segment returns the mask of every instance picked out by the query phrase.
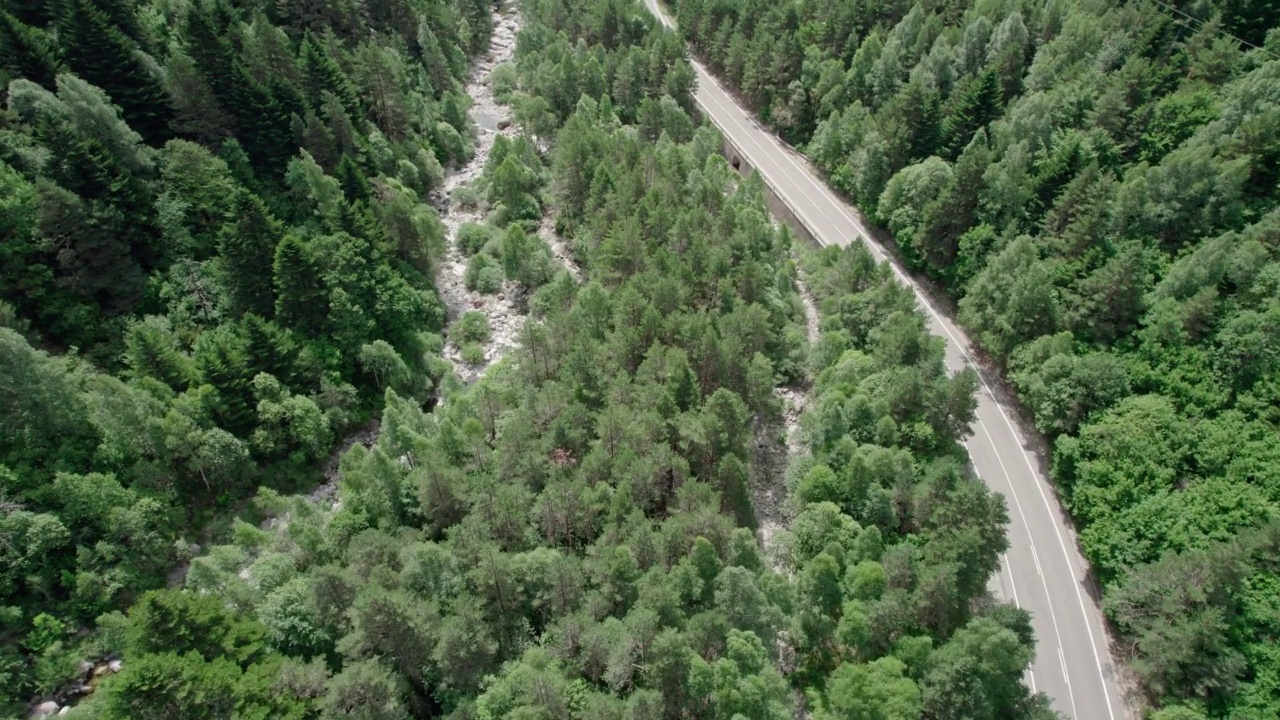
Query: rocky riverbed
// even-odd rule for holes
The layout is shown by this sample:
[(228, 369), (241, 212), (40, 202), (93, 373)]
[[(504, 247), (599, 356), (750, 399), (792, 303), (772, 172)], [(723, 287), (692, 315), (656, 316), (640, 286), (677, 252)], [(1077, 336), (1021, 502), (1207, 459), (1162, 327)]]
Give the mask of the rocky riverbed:
[[(475, 125), (475, 152), (468, 163), (449, 172), (434, 199), (447, 232), (447, 249), (435, 272), (436, 289), (446, 309), (447, 322), (451, 324), (469, 310), (484, 312), (490, 327), (490, 338), (484, 345), (483, 363), (470, 364), (462, 358), (461, 347), (451, 340), (447, 341), (443, 354), (463, 382), (470, 384), (478, 380), (491, 365), (518, 345), (520, 331), (527, 319), (524, 291), (514, 283), (506, 282), (500, 292), (488, 295), (468, 290), (464, 283), (467, 258), (457, 248), (456, 237), (459, 227), (468, 222), (480, 222), (485, 218), (482, 209), (461, 202), (458, 191), (476, 181), (482, 173), (498, 134), (513, 138), (518, 132), (512, 123), (513, 109), (497, 100), (488, 82), (493, 69), (513, 59), (521, 20), (515, 5), (509, 3), (493, 13), (494, 26), (488, 53), (477, 61), (468, 77), (465, 89), (473, 101), (468, 113)], [(334, 451), (325, 467), (325, 481), (310, 494), (313, 500), (330, 502), (336, 499), (339, 460), (355, 443), (370, 447), (377, 441), (379, 427), (376, 420), (347, 437)], [(553, 256), (562, 263), (575, 280), (581, 280), (581, 274), (561, 238), (556, 234), (550, 217), (545, 217), (537, 234), (550, 246)]]

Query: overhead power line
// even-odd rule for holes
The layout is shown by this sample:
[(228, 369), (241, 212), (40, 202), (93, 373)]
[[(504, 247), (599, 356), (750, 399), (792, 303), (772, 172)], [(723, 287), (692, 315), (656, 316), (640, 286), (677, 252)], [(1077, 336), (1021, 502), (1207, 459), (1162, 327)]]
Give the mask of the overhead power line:
[[(1254, 44), (1233, 35), (1223, 30), (1219, 29), (1214, 32), (1231, 39), (1244, 46), (1258, 50), (1276, 59), (1280, 59), (1279, 56), (1265, 48)], [(1185, 12), (1174, 6), (1168, 4), (1162, 0), (1151, 0), (1154, 4), (1167, 9), (1192, 22), (1197, 23), (1203, 28), (1208, 23)]]

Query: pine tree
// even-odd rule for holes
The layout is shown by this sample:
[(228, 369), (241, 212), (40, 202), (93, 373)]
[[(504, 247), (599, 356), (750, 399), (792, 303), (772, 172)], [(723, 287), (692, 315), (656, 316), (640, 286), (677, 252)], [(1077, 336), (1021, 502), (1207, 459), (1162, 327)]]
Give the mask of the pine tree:
[[(290, 116), (295, 115), (300, 116), (304, 115), (311, 109), (301, 87), (285, 78), (281, 77), (271, 77), (267, 85), (268, 91), (281, 109), (281, 114)], [(289, 143), (289, 152), (291, 157), (294, 151), (294, 145)], [(282, 133), (282, 137), (286, 136)]]
[(270, 213), (263, 201), (255, 194), (244, 190), (239, 197), (237, 219), (224, 225), (218, 235), (218, 249), (223, 272), (222, 281), (230, 296), (231, 309), (234, 314), (255, 313), (268, 319), (275, 314), (275, 291), (273, 269), (277, 246), (283, 236), (283, 227)]
[(281, 321), (308, 334), (313, 334), (321, 327), (328, 313), (327, 304), (318, 265), (305, 241), (294, 234), (287, 234), (276, 248), (273, 266), (276, 292), (276, 311)]
[(3, 4), (5, 9), (20, 21), (33, 27), (42, 28), (49, 24), (54, 18), (57, 8), (57, 4), (48, 0), (5, 0)]
[(48, 169), (49, 178), (38, 185), (41, 233), (61, 248), (59, 263), (74, 288), (85, 296), (97, 299), (109, 314), (129, 309), (140, 293), (142, 262), (150, 256), (150, 215), (145, 205), (145, 192), (100, 143), (81, 134), (68, 123), (44, 116), (37, 125), (37, 136), (46, 147), (59, 149)]
[(953, 94), (952, 106), (949, 110), (943, 124), (944, 143), (949, 158), (955, 158), (971, 141), (975, 132), (998, 117), (1001, 111), (1001, 100), (1002, 92), (997, 74), (989, 68), (970, 81), (964, 89)]
[(327, 91), (334, 94), (340, 101), (343, 108), (350, 117), (360, 117), (362, 113), (358, 97), (353, 85), (336, 61), (328, 54), (323, 46), (315, 42), (309, 33), (301, 43), (299, 49), (299, 60), (306, 85), (306, 91), (312, 108), (320, 108), (323, 102), (323, 93)]
[(62, 66), (52, 45), (44, 32), (25, 24), (9, 13), (0, 9), (0, 70), (6, 71), (13, 77), (25, 78), (37, 83), (51, 91), (56, 90), (55, 79)]
[(150, 316), (131, 325), (125, 336), (126, 350), (124, 359), (131, 375), (135, 377), (149, 377), (159, 380), (177, 391), (185, 390), (195, 377), (195, 368), (191, 360), (182, 353), (168, 320), (160, 316)]
[(523, 229), (518, 224), (514, 224), (509, 227), (502, 240), (502, 258), (504, 271), (508, 280), (517, 281), (521, 280), (530, 250), (528, 238)]
[(172, 114), (163, 86), (139, 58), (137, 44), (111, 22), (108, 17), (89, 0), (66, 0), (59, 21), (59, 42), (69, 66), (85, 80), (103, 89), (122, 110), (130, 126), (152, 145), (160, 145), (172, 136), (169, 124)]
[(335, 230), (346, 233), (379, 245), (383, 244), (385, 237), (369, 203), (363, 200), (340, 203)]
[(273, 376), (283, 385), (293, 390), (299, 390), (298, 372), (295, 360), (296, 352), (292, 338), (276, 324), (250, 312), (240, 320), (239, 331), (245, 340), (245, 353), (251, 377), (261, 373), (267, 373)]
[(296, 152), (296, 145), (292, 136), (289, 110), (267, 86), (250, 76), (242, 64), (236, 62), (233, 66), (234, 81), (227, 107), (237, 118), (239, 129), (238, 135), (256, 169), (268, 175), (275, 175)]
[(541, 212), (538, 201), (534, 194), (537, 190), (538, 178), (512, 154), (498, 164), (493, 172), (489, 190), (489, 200), (492, 205), (505, 207), (504, 221), (532, 220), (537, 219)]
[(972, 225), (978, 206), (979, 193), (983, 187), (982, 178), (992, 159), (985, 131), (979, 128), (972, 141), (960, 155), (954, 167), (953, 177), (944, 191), (926, 207), (914, 244), (927, 263), (930, 274), (936, 277), (953, 277), (961, 237)]
[(370, 186), (363, 172), (357, 163), (349, 155), (343, 154), (336, 171), (336, 177), (340, 183), (345, 196), (350, 204), (362, 201), (368, 202), (371, 196)]
[(110, 23), (116, 27), (129, 38), (140, 44), (144, 41), (137, 17), (137, 8), (141, 5), (133, 0), (94, 0), (94, 5), (101, 11)]
[(233, 20), (230, 8), (221, 0), (204, 0), (193, 4), (188, 13), (184, 34), (186, 42), (186, 50), (224, 107), (230, 102), (233, 94), (232, 89), (236, 79), (234, 72), (235, 52), (230, 43), (228, 29)]
[(427, 72), (427, 77), (437, 97), (453, 89), (455, 83), (451, 74), (447, 59), (441, 49), (440, 44), (435, 34), (424, 20), (420, 26), (417, 35), (417, 39), (421, 54), (421, 60)]
[(250, 382), (252, 377), (248, 363), (247, 344), (232, 325), (223, 325), (201, 335), (195, 350), (195, 360), (203, 381), (217, 390), (212, 406), (213, 413), (220, 427), (238, 436), (242, 437), (252, 429), (255, 415), (254, 411), (255, 403)]
[[(119, 225), (113, 226), (117, 240), (143, 269), (153, 269), (160, 256), (156, 241), (159, 233), (155, 225), (155, 209), (151, 192), (144, 182), (122, 163), (121, 158), (97, 138), (86, 136), (69, 121), (44, 114), (37, 123), (34, 133), (45, 147), (56, 150), (46, 170), (48, 178), (87, 201), (102, 205), (103, 209), (120, 215)], [(110, 283), (112, 278), (106, 277), (99, 282)]]
[(443, 119), (460, 133), (468, 132), (469, 121), (460, 96), (456, 93), (448, 92), (444, 96), (441, 108), (441, 115)]
[(176, 133), (211, 147), (215, 146), (217, 141), (230, 135), (233, 122), (204, 76), (191, 57), (182, 52), (174, 52), (168, 60), (166, 85), (174, 108), (174, 120), (172, 126)]
[(254, 76), (239, 59), (229, 39), (229, 29), (234, 21), (233, 10), (222, 0), (206, 0), (196, 4), (188, 15), (185, 33), (187, 42), (186, 49), (224, 109), (235, 118), (238, 138), (254, 168), (266, 175), (275, 175), (296, 152), (297, 146), (292, 133), (291, 114), (306, 115), (307, 102), (298, 89), (281, 78), (259, 78)]

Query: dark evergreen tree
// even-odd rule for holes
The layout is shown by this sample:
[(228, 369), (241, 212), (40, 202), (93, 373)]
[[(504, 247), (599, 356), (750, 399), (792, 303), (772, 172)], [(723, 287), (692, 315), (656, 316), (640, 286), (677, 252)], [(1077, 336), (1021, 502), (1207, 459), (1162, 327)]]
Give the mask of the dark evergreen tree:
[(164, 319), (156, 316), (151, 316), (131, 325), (125, 337), (126, 349), (125, 360), (129, 373), (136, 377), (149, 377), (160, 381), (177, 391), (185, 390), (196, 378), (195, 368), (190, 359), (182, 353), (172, 329)]
[(185, 31), (188, 52), (225, 110), (234, 117), (238, 141), (243, 145), (252, 166), (264, 176), (275, 177), (296, 153), (290, 118), (293, 113), (306, 114), (307, 102), (298, 89), (284, 79), (276, 77), (257, 78), (240, 60), (230, 41), (234, 12), (223, 0), (202, 0), (188, 13)]
[(236, 219), (223, 226), (218, 236), (218, 251), (223, 275), (222, 282), (228, 292), (232, 311), (237, 314), (254, 313), (270, 319), (275, 314), (275, 293), (273, 265), (275, 261), (276, 248), (284, 234), (283, 226), (271, 214), (261, 199), (250, 191), (242, 191), (239, 198)]
[(70, 287), (72, 291), (89, 300), (106, 315), (115, 315), (132, 309), (140, 298), (143, 280), (142, 269), (130, 252), (122, 213), (100, 201), (86, 201), (75, 194), (43, 179), (37, 183), (37, 205), (38, 231), (48, 244), (61, 248), (56, 257), (55, 281)]
[(220, 427), (238, 435), (247, 434), (253, 427), (255, 401), (251, 387), (252, 369), (248, 362), (247, 345), (244, 339), (234, 326), (227, 324), (203, 334), (197, 344), (194, 357), (201, 379), (216, 390), (210, 408)]
[(296, 363), (296, 352), (291, 337), (274, 323), (250, 312), (240, 320), (239, 334), (245, 339), (245, 357), (252, 377), (260, 373), (269, 373), (288, 388), (301, 390)]
[(296, 145), (292, 136), (289, 110), (271, 90), (269, 86), (251, 77), (242, 63), (235, 62), (231, 68), (234, 79), (226, 107), (237, 119), (238, 137), (243, 144), (253, 166), (266, 176), (276, 176), (296, 153)]
[(234, 20), (232, 9), (224, 0), (199, 0), (192, 4), (186, 15), (184, 34), (187, 52), (214, 92), (225, 106), (232, 99), (234, 85), (238, 78), (234, 70), (236, 57), (231, 42), (230, 28)]
[(349, 203), (368, 202), (371, 196), (371, 190), (363, 171), (355, 161), (348, 155), (344, 154), (337, 167), (336, 176)]
[(997, 74), (989, 68), (981, 73), (952, 95), (943, 124), (943, 143), (949, 158), (955, 158), (973, 139), (973, 134), (998, 117), (1002, 109), (1001, 96), (1002, 92)]
[(0, 68), (14, 78), (25, 78), (37, 83), (51, 91), (56, 90), (55, 79), (61, 68), (61, 62), (53, 45), (45, 33), (24, 23), (9, 13), (0, 9)]
[(85, 80), (103, 89), (122, 108), (126, 121), (151, 145), (160, 145), (172, 135), (169, 125), (172, 114), (164, 88), (160, 81), (138, 57), (139, 48), (136, 43), (110, 21), (109, 17), (90, 0), (66, 0), (60, 11), (58, 21), (59, 45), (69, 66)]
[(354, 87), (339, 65), (326, 51), (324, 45), (316, 42), (309, 33), (299, 45), (299, 62), (306, 85), (307, 97), (313, 109), (319, 109), (323, 103), (323, 93), (327, 91), (339, 99), (343, 108), (350, 117), (361, 117), (363, 113)]
[(318, 263), (306, 241), (293, 234), (286, 234), (276, 248), (273, 264), (274, 283), (276, 291), (276, 312), (283, 323), (304, 333), (313, 334), (321, 328), (327, 315), (327, 302)]

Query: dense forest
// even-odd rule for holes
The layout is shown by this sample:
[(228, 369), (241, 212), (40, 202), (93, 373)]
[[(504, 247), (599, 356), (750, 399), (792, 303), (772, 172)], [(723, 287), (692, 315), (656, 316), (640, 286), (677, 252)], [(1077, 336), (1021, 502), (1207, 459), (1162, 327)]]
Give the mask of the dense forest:
[[(861, 249), (806, 254), (801, 262), (819, 304), (821, 336), (809, 343), (790, 234), (770, 221), (758, 180), (739, 177), (719, 155), (720, 137), (688, 116), (693, 76), (683, 44), (631, 0), (524, 0), (515, 59), (488, 72), (492, 94), (511, 106), (517, 129), (488, 139), (468, 119), (468, 68), (490, 48), (495, 6), (450, 0), (109, 2), (5, 0), (0, 16), (0, 64), (7, 106), (0, 118), (0, 642), (0, 717), (25, 717), (33, 700), (65, 696), (95, 660), (119, 659), (64, 716), (84, 720), (510, 718), (786, 720), (803, 704), (812, 717), (1047, 720), (1054, 714), (1021, 683), (1035, 649), (1027, 613), (989, 600), (984, 587), (1006, 545), (1004, 502), (962, 471), (976, 377), (948, 375), (909, 293)], [(776, 387), (813, 385), (788, 477), (787, 526), (762, 547), (750, 488), (759, 450), (783, 410)], [(464, 258), (467, 291), (518, 299), (527, 314), (515, 348), (468, 385), (454, 361), (480, 366), (492, 328), (484, 312), (455, 312), (442, 298), (447, 258)], [(334, 445), (377, 415), (378, 439), (342, 454), (335, 497), (311, 492)], [(450, 229), (440, 210), (462, 205), (483, 219)], [(479, 166), (473, 182), (451, 186), (457, 167)], [(569, 253), (561, 259), (547, 241), (548, 225)]]
[(835, 186), (890, 232), (905, 263), (956, 301), (959, 320), (1015, 386), (1033, 423), (1053, 442), (1052, 475), (1080, 530), (1080, 544), (1105, 592), (1105, 606), (1142, 693), (1168, 717), (1280, 717), (1280, 586), (1276, 582), (1280, 454), (1280, 114), (1280, 20), (1275, 3), (1211, 0), (907, 2), (679, 0), (672, 3), (683, 35), (772, 127), (807, 153)]
[(381, 407), (384, 384), (424, 401), (440, 371), (428, 352), (445, 319), (430, 276), (445, 230), (424, 199), (442, 180), (444, 168), (473, 152), (461, 83), (472, 53), (487, 48), (492, 16), (486, 2), (353, 6), (288, 2), (239, 7), (228, 3), (67, 2), (5, 2), (0, 13), (0, 74), (5, 75), (5, 110), (0, 116), (0, 493), (0, 702), (12, 703), (55, 690), (76, 672), (81, 631), (104, 613), (125, 609), (193, 553), (196, 529), (228, 515), (260, 482), (284, 489), (317, 481), (316, 465), (339, 437)]

